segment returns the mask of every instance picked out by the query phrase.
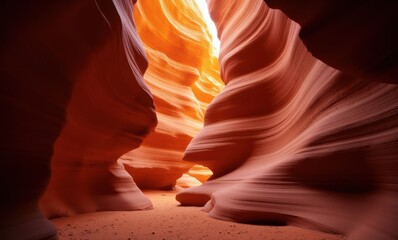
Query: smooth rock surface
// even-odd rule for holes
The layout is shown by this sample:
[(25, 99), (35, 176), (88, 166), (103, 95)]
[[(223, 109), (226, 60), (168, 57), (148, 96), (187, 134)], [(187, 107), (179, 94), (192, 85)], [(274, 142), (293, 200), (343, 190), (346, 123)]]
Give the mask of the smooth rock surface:
[[(281, 11), (269, 9), (262, 1), (221, 1), (209, 0), (211, 15), (216, 24), (221, 43), (220, 61), (222, 78), (226, 86), (210, 105), (205, 116), (205, 126), (189, 145), (183, 159), (210, 167), (214, 174), (209, 181), (200, 186), (186, 189), (176, 195), (177, 200), (184, 205), (205, 205), (204, 209), (212, 217), (225, 220), (241, 222), (256, 222), (286, 224), (343, 234), (353, 239), (396, 239), (398, 235), (396, 224), (398, 217), (397, 193), (398, 155), (398, 86), (357, 78), (338, 71), (313, 57), (299, 38), (300, 26), (288, 18)], [(330, 45), (328, 50), (333, 51), (335, 45)]]

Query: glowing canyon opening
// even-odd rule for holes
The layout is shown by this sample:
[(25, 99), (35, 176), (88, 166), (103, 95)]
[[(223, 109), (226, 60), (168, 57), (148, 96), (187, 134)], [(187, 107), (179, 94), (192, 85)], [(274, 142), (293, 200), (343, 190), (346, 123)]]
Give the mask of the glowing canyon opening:
[(30, 1), (18, 2), (6, 0), (1, 7), (1, 104), (3, 112), (1, 120), (1, 164), (0, 239), (378, 239), (398, 239), (398, 93), (397, 2), (384, 0), (350, 1), (234, 0), (142, 0)]

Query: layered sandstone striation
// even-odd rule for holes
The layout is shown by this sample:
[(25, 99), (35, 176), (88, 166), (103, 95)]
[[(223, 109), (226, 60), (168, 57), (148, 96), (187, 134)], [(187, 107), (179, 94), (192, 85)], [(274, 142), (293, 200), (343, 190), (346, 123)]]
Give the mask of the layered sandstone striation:
[(140, 148), (129, 152), (121, 157), (126, 169), (133, 177), (139, 188), (170, 189), (176, 184), (176, 180), (192, 167), (193, 163), (182, 161), (183, 152), (191, 140), (203, 126), (203, 115), (209, 103), (222, 88), (223, 84), (220, 78), (218, 60), (213, 51), (212, 38), (201, 13), (195, 1), (146, 0), (138, 2), (134, 9), (134, 13), (137, 30), (143, 43), (149, 62), (149, 66), (144, 77), (153, 95), (158, 119), (158, 124), (155, 130), (144, 141)]
[[(209, 167), (214, 173), (211, 180), (200, 186), (187, 189), (177, 194), (177, 200), (184, 205), (205, 205), (204, 209), (211, 217), (238, 222), (259, 222), (277, 224), (287, 224), (344, 234), (354, 239), (396, 239), (398, 235), (396, 224), (398, 217), (397, 193), (398, 155), (398, 86), (372, 81), (379, 76), (384, 77), (384, 73), (364, 79), (349, 75), (329, 66), (313, 57), (308, 51), (299, 37), (300, 26), (288, 18), (281, 11), (269, 9), (262, 1), (209, 0), (209, 7), (212, 17), (216, 24), (221, 43), (220, 61), (222, 78), (226, 86), (210, 105), (205, 116), (205, 126), (189, 145), (184, 156), (185, 160)], [(365, 70), (356, 76), (368, 76)], [(332, 52), (335, 46), (330, 44), (328, 51)], [(350, 64), (357, 65), (355, 57)], [(362, 39), (355, 39), (360, 45)], [(351, 73), (356, 71), (353, 66)]]

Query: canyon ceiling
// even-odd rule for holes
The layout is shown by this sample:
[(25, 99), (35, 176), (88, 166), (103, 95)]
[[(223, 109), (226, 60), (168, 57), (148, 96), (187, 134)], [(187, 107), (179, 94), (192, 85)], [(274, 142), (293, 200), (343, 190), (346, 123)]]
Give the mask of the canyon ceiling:
[(398, 3), (394, 1), (359, 1), (327, 0), (323, 1), (261, 0), (208, 0), (209, 12), (216, 26), (221, 44), (219, 56), (215, 54), (212, 37), (195, 1), (181, 0), (115, 0), (15, 2), (6, 0), (1, 10), (1, 102), (1, 172), (0, 237), (6, 239), (44, 239), (56, 236), (56, 230), (48, 218), (109, 210), (143, 210), (152, 208), (152, 204), (140, 189), (172, 189), (182, 174), (190, 171), (189, 182), (196, 178), (204, 184), (180, 191), (175, 198), (183, 205), (203, 206), (211, 217), (230, 221), (286, 224), (341, 234), (353, 239), (398, 239), (398, 202), (398, 36)]

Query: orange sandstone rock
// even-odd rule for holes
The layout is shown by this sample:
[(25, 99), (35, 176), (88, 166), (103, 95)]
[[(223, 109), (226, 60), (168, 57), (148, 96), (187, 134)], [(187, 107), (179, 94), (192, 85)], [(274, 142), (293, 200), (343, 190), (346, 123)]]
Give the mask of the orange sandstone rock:
[(192, 1), (170, 1), (166, 0), (156, 1), (147, 0), (138, 2), (134, 10), (134, 14), (138, 32), (142, 40), (149, 62), (149, 66), (144, 77), (153, 95), (159, 122), (155, 131), (146, 138), (141, 147), (130, 152), (120, 157), (126, 168), (140, 188), (170, 189), (176, 184), (176, 180), (192, 167), (192, 163), (182, 161), (183, 152), (190, 141), (203, 126), (203, 115), (208, 104), (223, 87), (219, 74), (218, 60), (212, 53), (213, 48), (210, 34), (197, 5)]

